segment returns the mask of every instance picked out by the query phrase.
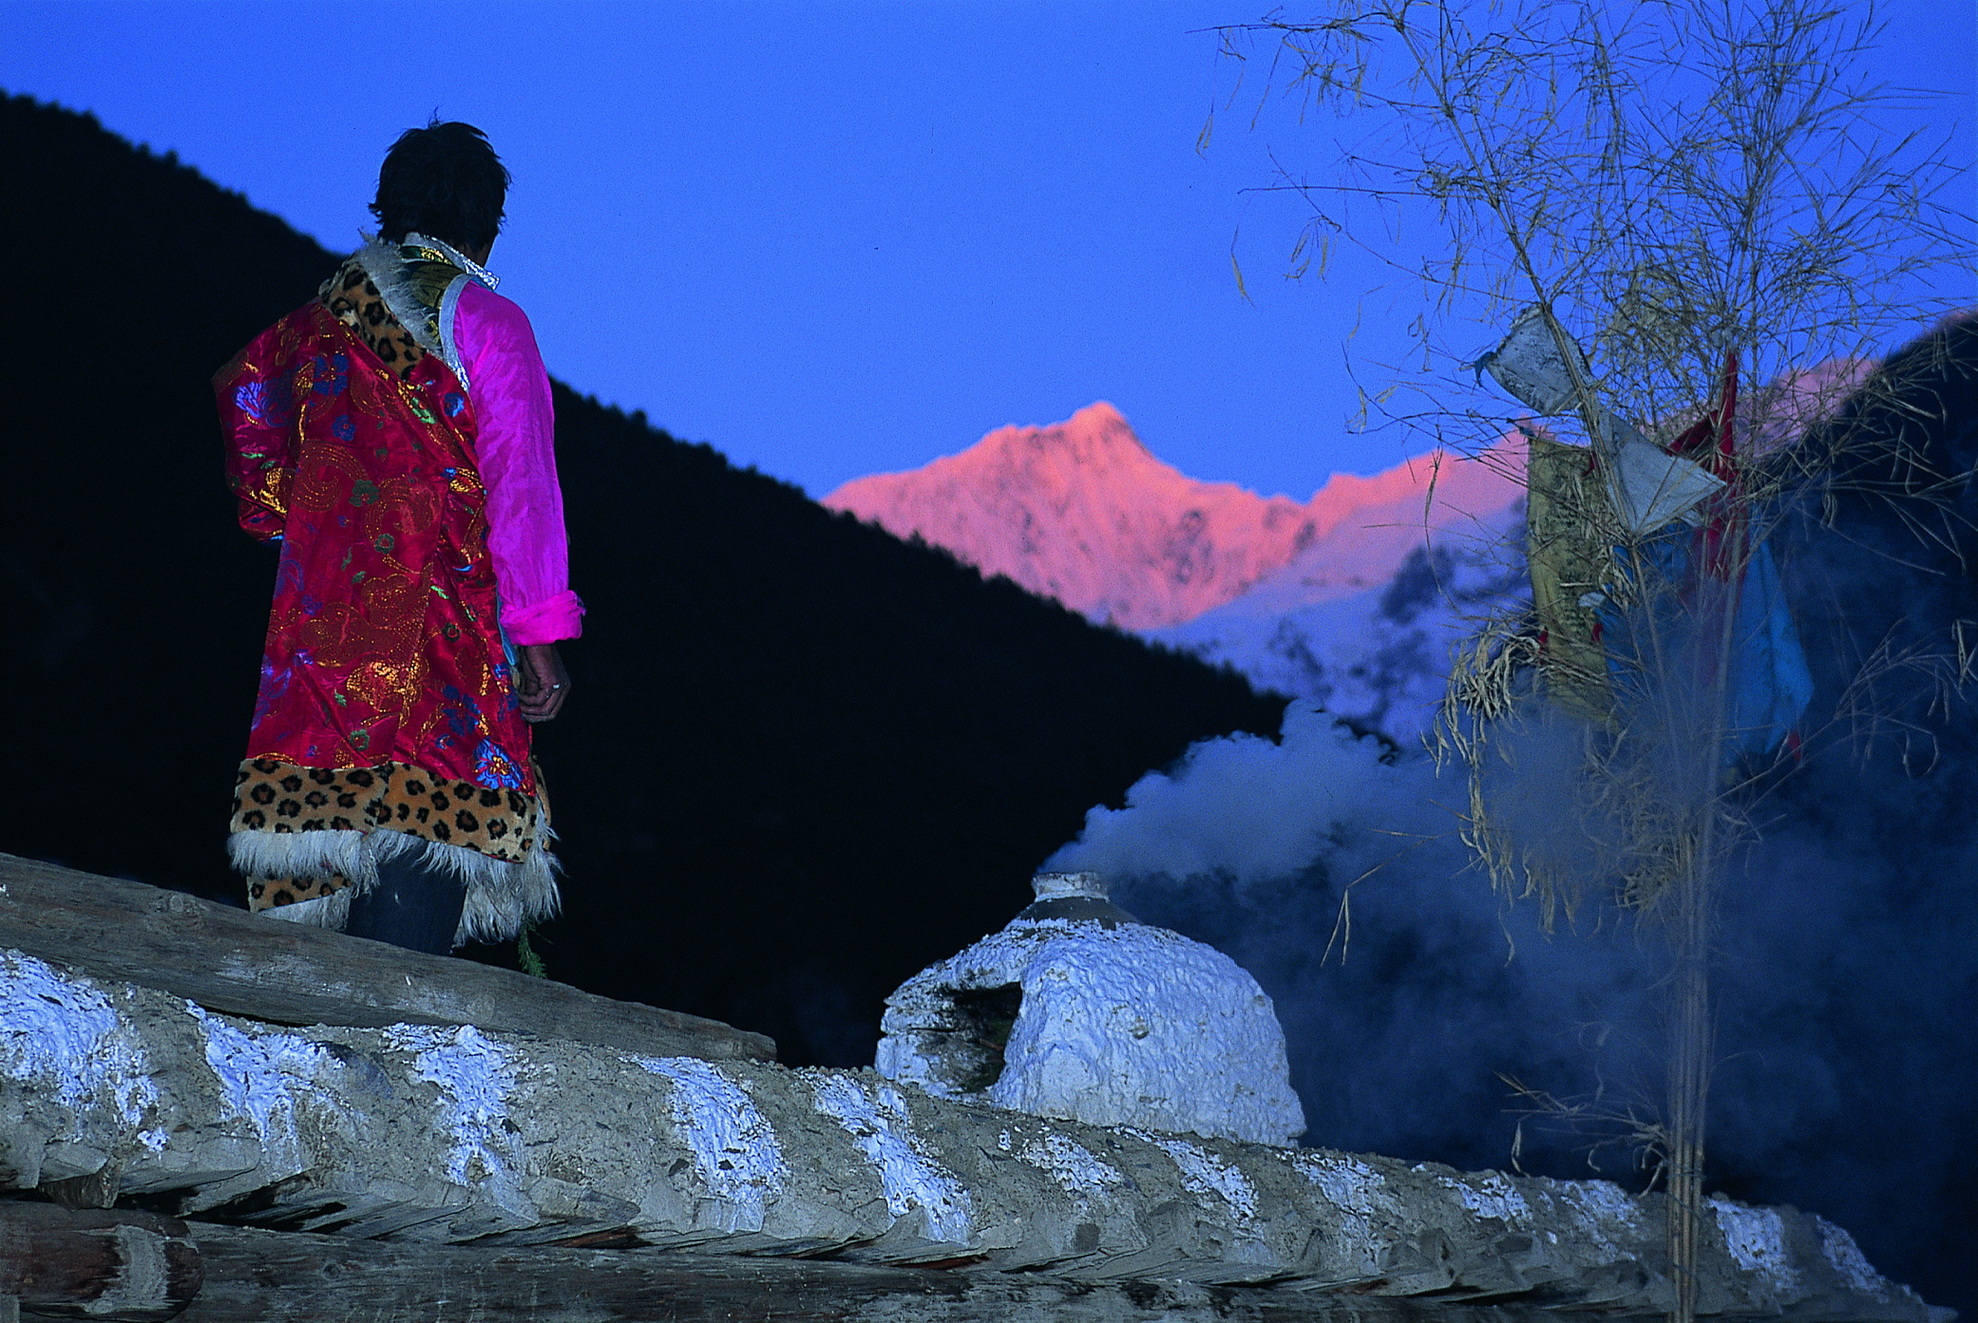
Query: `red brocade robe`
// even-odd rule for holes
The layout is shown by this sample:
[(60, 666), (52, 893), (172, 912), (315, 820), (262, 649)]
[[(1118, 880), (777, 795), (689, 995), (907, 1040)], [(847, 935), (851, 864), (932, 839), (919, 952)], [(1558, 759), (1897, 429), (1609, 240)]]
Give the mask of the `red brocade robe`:
[(425, 355), (404, 382), (386, 370), (322, 304), (312, 302), (253, 340), (222, 379), (220, 409), (231, 438), (228, 483), (241, 502), (241, 526), (260, 540), (282, 544), (249, 754), (322, 769), (368, 767), (387, 761), (417, 765), (441, 778), (535, 793), (528, 760), (529, 732), (513, 692), (497, 622), (495, 576), (486, 538), (485, 495), (475, 466), (473, 405), (438, 355)]
[(501, 864), (524, 866), (548, 892), (498, 917), (480, 913), (477, 935), (497, 936), (555, 902), (543, 848), (542, 805), (497, 614), (496, 575), (488, 547), (487, 500), (475, 459), (475, 406), (439, 353), (421, 356), (401, 378), (323, 302), (311, 302), (259, 335), (215, 380), (227, 440), (227, 477), (246, 532), (282, 548), (256, 706), (233, 822), (235, 847), (326, 843), (320, 850), (262, 851), (248, 871), (254, 909), (331, 897), (367, 868), (352, 864), (354, 843), (383, 828), (476, 852), (456, 868), (471, 887), (467, 930), (475, 927), (474, 882), (500, 882)]

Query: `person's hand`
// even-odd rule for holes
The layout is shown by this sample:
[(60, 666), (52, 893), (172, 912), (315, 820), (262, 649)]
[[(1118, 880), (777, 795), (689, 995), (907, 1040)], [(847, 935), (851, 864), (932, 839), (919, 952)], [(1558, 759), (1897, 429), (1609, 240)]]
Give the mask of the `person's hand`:
[(517, 650), (517, 691), (521, 715), (530, 723), (547, 722), (557, 715), (571, 687), (570, 680), (554, 644), (521, 645)]

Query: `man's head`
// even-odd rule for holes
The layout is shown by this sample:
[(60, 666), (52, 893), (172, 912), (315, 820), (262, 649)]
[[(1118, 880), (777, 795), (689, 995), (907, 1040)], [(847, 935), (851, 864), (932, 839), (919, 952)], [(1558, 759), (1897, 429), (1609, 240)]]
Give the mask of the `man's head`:
[(469, 255), (483, 252), (492, 244), (500, 228), (510, 177), (481, 130), (457, 120), (406, 131), (392, 146), (381, 167), (377, 195), (370, 209), (379, 221), (381, 239), (396, 243), (412, 231), (443, 241)]

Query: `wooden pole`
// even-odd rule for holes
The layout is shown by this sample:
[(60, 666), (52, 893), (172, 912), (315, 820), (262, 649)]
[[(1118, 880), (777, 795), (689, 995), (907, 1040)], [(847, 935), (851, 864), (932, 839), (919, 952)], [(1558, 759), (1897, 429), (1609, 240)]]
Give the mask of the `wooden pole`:
[(1669, 1124), (1667, 1163), (1668, 1249), (1675, 1292), (1671, 1323), (1696, 1323), (1704, 1221), (1703, 1188), (1708, 1097), (1714, 1049), (1709, 972), (1714, 946), (1715, 889), (1724, 847), (1718, 824), (1726, 751), (1731, 745), (1743, 580), (1751, 558), (1749, 517), (1735, 480), (1732, 423), (1736, 399), (1736, 357), (1728, 358), (1723, 397), (1719, 403), (1719, 474), (1730, 483), (1692, 550), (1701, 651), (1698, 681), (1709, 703), (1701, 742), (1691, 748), (1698, 799), (1694, 811), (1694, 850), (1680, 878), (1668, 929), (1673, 958), (1667, 1105)]
[[(1696, 1323), (1702, 1226), (1707, 1097), (1713, 1036), (1709, 1008), (1709, 938), (1707, 881), (1686, 886), (1675, 949), (1668, 1102), (1670, 1126), (1667, 1176), (1670, 1260), (1675, 1290), (1674, 1323)], [(1698, 872), (1709, 867), (1706, 861), (1698, 860)]]
[(28, 1318), (93, 1318), (125, 1323), (312, 1323), (438, 1319), (459, 1323), (845, 1323), (882, 1318), (940, 1323), (999, 1323), (1038, 1318), (1060, 1323), (1533, 1323), (1548, 1316), (1541, 1306), (1505, 1309), (1268, 1288), (1200, 1286), (1176, 1282), (1088, 1283), (1041, 1276), (647, 1249), (439, 1246), (177, 1221), (124, 1210), (74, 1213), (46, 1204), (0, 1199), (0, 1305)]

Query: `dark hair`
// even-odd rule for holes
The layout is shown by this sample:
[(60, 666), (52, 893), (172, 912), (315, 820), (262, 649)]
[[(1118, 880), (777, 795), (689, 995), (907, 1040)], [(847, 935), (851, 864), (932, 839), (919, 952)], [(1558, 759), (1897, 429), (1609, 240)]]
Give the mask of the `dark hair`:
[(433, 122), (424, 128), (405, 131), (392, 146), (380, 169), (377, 196), (370, 209), (379, 222), (381, 240), (400, 241), (411, 231), (442, 240), (465, 253), (492, 243), (500, 229), (510, 177), (481, 130), (464, 122)]

